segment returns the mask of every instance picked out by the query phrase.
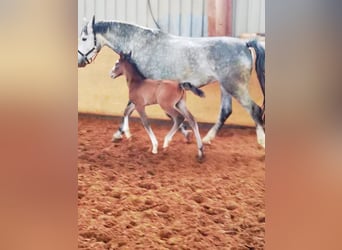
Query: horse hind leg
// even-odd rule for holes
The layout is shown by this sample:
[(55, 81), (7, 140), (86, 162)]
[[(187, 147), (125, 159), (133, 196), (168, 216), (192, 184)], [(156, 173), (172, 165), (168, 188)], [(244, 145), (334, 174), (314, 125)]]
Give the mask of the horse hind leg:
[(256, 130), (257, 140), (260, 145), (264, 148), (265, 148), (265, 133), (263, 127), (262, 110), (251, 98), (248, 91), (247, 85), (242, 85), (244, 86), (238, 86), (238, 88), (234, 91), (233, 95), (237, 100), (249, 113), (254, 121), (256, 125)]
[(179, 127), (183, 124), (184, 118), (184, 117), (178, 114), (178, 115), (171, 116), (174, 122), (174, 123), (171, 129), (167, 135), (165, 137), (164, 141), (163, 148), (166, 149), (171, 141), (174, 135), (177, 131)]
[(176, 105), (177, 110), (184, 116), (187, 120), (189, 124), (193, 130), (197, 143), (198, 150), (198, 154), (197, 156), (199, 161), (201, 161), (203, 159), (204, 155), (203, 150), (203, 146), (197, 123), (195, 119), (188, 109), (187, 108), (184, 100), (180, 100)]
[(186, 141), (186, 143), (190, 143), (191, 141), (191, 139), (192, 131), (187, 129), (185, 124), (184, 123), (184, 122), (180, 124), (179, 129), (184, 136)]
[[(184, 136), (187, 143), (190, 143), (191, 139), (191, 137), (192, 131), (187, 129), (185, 123), (183, 122), (179, 125), (179, 129), (180, 131), (183, 135)], [(173, 119), (170, 115), (166, 113), (167, 116), (171, 119)]]
[(214, 126), (210, 129), (204, 138), (202, 139), (203, 143), (207, 144), (211, 144), (211, 140), (213, 140), (216, 136), (217, 132), (220, 130), (224, 123), (232, 113), (232, 98), (230, 94), (221, 86), (221, 96), (220, 113), (217, 121)]

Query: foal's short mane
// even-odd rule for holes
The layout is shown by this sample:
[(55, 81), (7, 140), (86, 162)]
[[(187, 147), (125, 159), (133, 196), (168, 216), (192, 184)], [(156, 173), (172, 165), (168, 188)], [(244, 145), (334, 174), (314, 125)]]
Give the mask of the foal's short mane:
[(131, 57), (127, 54), (124, 54), (124, 60), (125, 60), (132, 66), (134, 71), (143, 79), (146, 79), (146, 77), (142, 74), (138, 68), (138, 67)]

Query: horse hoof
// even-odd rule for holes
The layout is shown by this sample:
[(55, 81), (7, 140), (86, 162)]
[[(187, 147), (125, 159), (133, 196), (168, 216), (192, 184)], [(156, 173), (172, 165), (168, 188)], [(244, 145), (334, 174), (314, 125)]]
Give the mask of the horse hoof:
[(205, 158), (204, 155), (198, 155), (196, 156), (197, 162), (202, 163), (203, 163)]
[(264, 140), (260, 140), (259, 142), (258, 140), (258, 144), (264, 149), (265, 149), (265, 141)]
[(114, 133), (112, 137), (112, 142), (114, 142), (121, 141), (123, 138), (122, 134), (120, 134), (122, 133), (118, 131)]
[(188, 130), (190, 131), (187, 131), (187, 134), (185, 136), (185, 142), (189, 144), (190, 142), (191, 144), (192, 138), (193, 136), (192, 131)]
[(125, 132), (125, 136), (129, 141), (131, 139), (132, 135), (130, 132)]
[(119, 137), (114, 137), (113, 135), (112, 142), (118, 142), (122, 140), (122, 137), (118, 138)]
[(156, 150), (152, 150), (152, 154), (157, 154), (159, 152)]
[(202, 138), (202, 143), (209, 145), (211, 144), (211, 140), (206, 138), (204, 138), (203, 140)]

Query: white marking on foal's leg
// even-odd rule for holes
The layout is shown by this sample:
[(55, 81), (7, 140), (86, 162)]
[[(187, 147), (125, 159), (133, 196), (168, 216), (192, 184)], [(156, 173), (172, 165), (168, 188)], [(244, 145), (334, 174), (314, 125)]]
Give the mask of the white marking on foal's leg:
[(157, 154), (158, 152), (158, 142), (151, 128), (149, 127), (145, 127), (146, 130), (149, 136), (152, 143), (152, 152), (153, 154)]
[(183, 134), (184, 134), (187, 144), (188, 143), (192, 142), (191, 141), (192, 133), (194, 133), (190, 130), (185, 130)]
[(171, 140), (167, 135), (164, 140), (163, 149), (164, 147), (164, 149), (168, 147)]
[(257, 140), (260, 145), (264, 148), (265, 148), (265, 133), (262, 126), (261, 125), (257, 125), (256, 128)]
[(207, 134), (202, 140), (203, 143), (207, 144), (211, 144), (211, 140), (215, 138), (217, 131), (215, 126), (211, 128)]
[(122, 135), (120, 131), (119, 130), (117, 131), (113, 134), (112, 141), (121, 140), (122, 139)]
[(149, 136), (152, 143), (152, 152), (153, 154), (157, 154), (158, 152), (158, 142), (151, 128), (149, 127), (145, 127), (145, 129), (147, 132)]
[(158, 152), (158, 143), (155, 137), (153, 141), (152, 139), (152, 152), (153, 154), (157, 154)]
[(124, 133), (127, 139), (130, 139), (132, 135), (131, 134), (129, 128), (129, 124), (128, 120), (129, 118), (130, 117), (126, 116), (125, 115), (123, 123), (122, 130)]

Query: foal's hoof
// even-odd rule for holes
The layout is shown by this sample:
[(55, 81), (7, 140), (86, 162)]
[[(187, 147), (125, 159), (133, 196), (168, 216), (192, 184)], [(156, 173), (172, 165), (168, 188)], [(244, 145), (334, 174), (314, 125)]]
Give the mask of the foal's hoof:
[(259, 139), (258, 137), (257, 141), (259, 146), (263, 148), (264, 150), (265, 148), (265, 139), (263, 138), (264, 139)]
[(211, 143), (211, 139), (210, 139), (206, 137), (202, 139), (202, 143), (205, 144), (210, 145)]
[(191, 143), (193, 135), (192, 131), (190, 130), (188, 130), (185, 136), (185, 142), (189, 144), (190, 143)]
[(132, 134), (129, 132), (125, 132), (125, 136), (129, 141), (132, 137)]
[(122, 141), (123, 138), (121, 137), (115, 137), (113, 136), (112, 138), (112, 142), (117, 142)]
[(205, 159), (205, 156), (203, 155), (199, 156), (198, 154), (196, 157), (196, 158), (199, 163), (203, 163)]
[(112, 137), (112, 142), (122, 141), (121, 140), (123, 139), (122, 135), (120, 131), (118, 131), (114, 133)]

